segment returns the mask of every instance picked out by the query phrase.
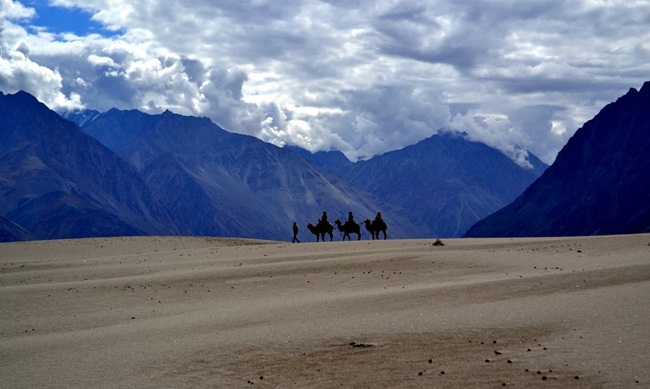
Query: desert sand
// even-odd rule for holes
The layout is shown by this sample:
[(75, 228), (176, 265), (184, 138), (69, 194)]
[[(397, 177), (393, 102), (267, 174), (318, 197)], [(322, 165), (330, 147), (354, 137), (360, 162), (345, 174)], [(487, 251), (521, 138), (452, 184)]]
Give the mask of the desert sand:
[(611, 388), (650, 387), (650, 234), (635, 235), (565, 238), (497, 239), (448, 239), (443, 247), (433, 245), (434, 240), (402, 240), (305, 243), (298, 244), (240, 239), (175, 237), (134, 237), (0, 243), (0, 388), (108, 387), (137, 388), (182, 387), (426, 387)]

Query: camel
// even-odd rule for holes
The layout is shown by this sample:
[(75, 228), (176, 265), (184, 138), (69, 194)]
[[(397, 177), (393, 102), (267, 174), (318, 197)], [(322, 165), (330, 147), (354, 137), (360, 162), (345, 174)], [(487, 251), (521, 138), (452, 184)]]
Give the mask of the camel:
[(361, 230), (360, 225), (354, 222), (346, 222), (343, 226), (340, 221), (338, 218), (335, 222), (339, 231), (343, 232), (343, 241), (347, 235), (349, 241), (350, 240), (351, 240), (350, 236), (350, 232), (358, 235), (358, 240), (361, 240)]
[(321, 237), (323, 242), (325, 241), (325, 233), (329, 234), (331, 242), (333, 239), (333, 232), (334, 228), (331, 223), (327, 222), (324, 223), (319, 221), (319, 223), (315, 226), (310, 223), (306, 226), (317, 238), (317, 243)]
[(386, 234), (387, 227), (386, 223), (382, 220), (375, 220), (371, 222), (368, 218), (364, 222), (366, 229), (371, 233), (373, 241), (375, 238), (379, 241), (379, 233), (383, 231), (384, 239), (385, 241), (387, 237), (387, 232)]

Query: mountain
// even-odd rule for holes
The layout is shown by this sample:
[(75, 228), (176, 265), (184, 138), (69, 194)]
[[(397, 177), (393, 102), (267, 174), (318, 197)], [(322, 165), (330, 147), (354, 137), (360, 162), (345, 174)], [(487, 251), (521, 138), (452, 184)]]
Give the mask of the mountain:
[(389, 237), (458, 237), (469, 225), (511, 201), (546, 168), (531, 154), (532, 169), (521, 168), (501, 153), (482, 144), (468, 141), (463, 134), (441, 133), (412, 146), (353, 164), (339, 151), (312, 153), (293, 147), (279, 148), (253, 137), (227, 132), (208, 119), (178, 115), (168, 111), (158, 115), (150, 115), (136, 110), (82, 111), (62, 113), (64, 117), (81, 125), (82, 131), (73, 123), (58, 116), (27, 93), (2, 96), (0, 108), (0, 187), (2, 212), (0, 230), (7, 240), (120, 235), (169, 234), (228, 236), (289, 240), (292, 221), (298, 221), (304, 239), (307, 222), (315, 223), (325, 209), (332, 220), (346, 218), (348, 211), (354, 212), (358, 221), (372, 217), (380, 209), (389, 226)]
[(87, 110), (83, 110), (65, 111), (60, 114), (63, 118), (76, 123), (79, 127), (86, 125), (91, 122), (98, 117), (101, 113), (95, 110)]
[(343, 153), (337, 150), (324, 151), (320, 151), (313, 153), (297, 146), (285, 146), (284, 148), (300, 155), (312, 163), (325, 169), (337, 175), (341, 176), (350, 168), (354, 165), (354, 162), (350, 161)]
[(74, 238), (100, 236), (158, 234), (173, 234), (177, 232), (166, 211), (151, 193), (134, 168), (95, 139), (82, 132), (76, 124), (63, 119), (27, 93), (19, 92), (13, 95), (0, 93), (0, 216), (19, 227), (32, 239)]
[(541, 177), (510, 205), (475, 224), (465, 234), (469, 237), (535, 236), (561, 236), (635, 233), (650, 232), (650, 82), (646, 82), (640, 90), (631, 89), (616, 101), (606, 106), (592, 119), (583, 125), (573, 136), (561, 151), (552, 165)]
[(30, 240), (34, 240), (30, 233), (6, 218), (0, 216), (0, 242), (23, 241)]
[(372, 193), (386, 202), (406, 210), (404, 215), (416, 224), (426, 226), (428, 236), (443, 237), (459, 237), (475, 222), (508, 204), (539, 176), (547, 166), (530, 153), (529, 160), (534, 168), (523, 168), (499, 151), (484, 144), (468, 140), (463, 133), (441, 132), (410, 146), (374, 157), (369, 160), (356, 162), (342, 174), (344, 178)]
[(183, 234), (231, 236), (273, 239), (290, 239), (292, 221), (298, 222), (304, 238), (307, 222), (315, 223), (325, 209), (332, 220), (345, 217), (352, 210), (358, 219), (371, 217), (379, 209), (387, 209), (386, 216), (395, 223), (389, 233), (393, 237), (407, 237), (418, 233), (420, 229), (401, 215), (403, 211), (384, 204), (376, 197), (308, 161), (295, 153), (264, 142), (254, 137), (227, 132), (208, 119), (178, 115), (167, 111), (158, 115), (150, 115), (137, 111), (122, 111), (114, 109), (100, 115), (83, 127), (84, 131), (95, 137), (135, 167), (148, 186), (167, 209)]

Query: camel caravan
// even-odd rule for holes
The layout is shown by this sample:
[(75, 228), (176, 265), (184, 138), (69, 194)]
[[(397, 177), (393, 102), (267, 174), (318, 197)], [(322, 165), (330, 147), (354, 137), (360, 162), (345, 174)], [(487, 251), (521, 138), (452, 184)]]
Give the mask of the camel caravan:
[[(316, 236), (317, 241), (325, 241), (325, 236), (329, 235), (330, 241), (333, 241), (333, 234), (335, 227), (328, 220), (327, 213), (324, 211), (321, 217), (316, 224), (309, 223), (307, 227), (310, 232)], [(338, 218), (335, 222), (336, 228), (341, 232), (343, 242), (346, 238), (351, 241), (351, 234), (356, 235), (357, 240), (361, 240), (361, 225), (354, 220), (353, 213), (349, 211), (347, 220), (343, 224)], [(366, 219), (363, 223), (369, 233), (370, 232), (373, 240), (379, 238), (381, 231), (383, 234), (383, 239), (387, 239), (387, 225), (383, 220), (379, 211), (373, 220)], [(296, 240), (297, 231), (294, 227), (294, 243)]]

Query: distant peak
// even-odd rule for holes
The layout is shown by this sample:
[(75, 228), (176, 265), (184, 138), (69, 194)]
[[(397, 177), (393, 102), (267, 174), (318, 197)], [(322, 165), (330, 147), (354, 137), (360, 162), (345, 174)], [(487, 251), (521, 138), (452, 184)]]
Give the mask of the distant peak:
[(650, 94), (650, 81), (646, 81), (642, 86), (639, 92), (643, 94)]
[(20, 90), (14, 94), (15, 97), (23, 99), (28, 99), (36, 101), (38, 101), (35, 96), (23, 90)]

